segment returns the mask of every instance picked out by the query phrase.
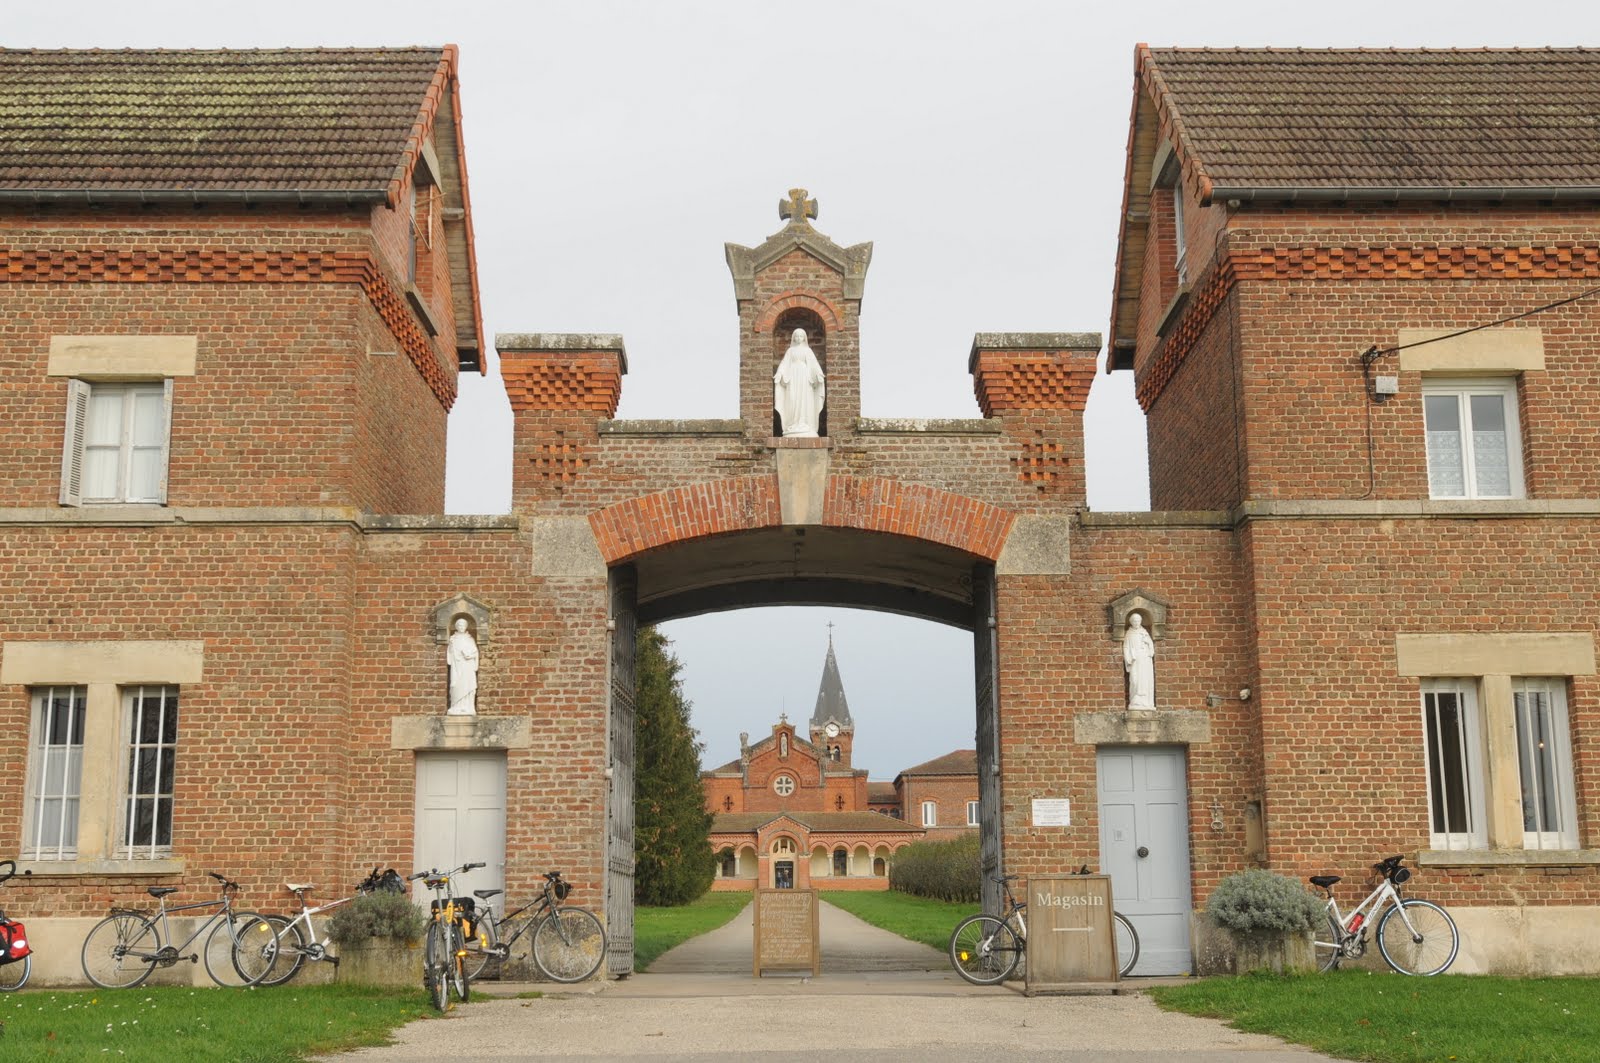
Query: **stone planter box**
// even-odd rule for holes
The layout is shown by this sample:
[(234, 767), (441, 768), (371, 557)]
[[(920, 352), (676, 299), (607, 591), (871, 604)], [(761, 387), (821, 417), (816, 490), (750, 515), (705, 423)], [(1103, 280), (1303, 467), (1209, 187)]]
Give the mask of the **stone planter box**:
[(421, 987), (423, 976), (424, 947), (421, 941), (406, 943), (387, 938), (372, 938), (368, 943), (340, 946), (337, 980), (342, 983), (385, 986)]
[(1313, 933), (1309, 931), (1294, 933), (1237, 933), (1216, 925), (1204, 911), (1196, 911), (1192, 921), (1196, 970), (1198, 975), (1243, 974), (1258, 970), (1282, 973), (1317, 970)]

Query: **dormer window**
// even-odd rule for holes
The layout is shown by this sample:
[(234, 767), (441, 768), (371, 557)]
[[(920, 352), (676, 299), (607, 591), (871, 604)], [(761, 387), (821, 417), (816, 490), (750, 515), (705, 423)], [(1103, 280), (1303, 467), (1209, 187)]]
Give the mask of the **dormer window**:
[(1174, 263), (1177, 280), (1180, 286), (1187, 283), (1187, 265), (1186, 261), (1187, 241), (1184, 200), (1182, 184), (1180, 180), (1171, 187), (1172, 194), (1174, 229)]

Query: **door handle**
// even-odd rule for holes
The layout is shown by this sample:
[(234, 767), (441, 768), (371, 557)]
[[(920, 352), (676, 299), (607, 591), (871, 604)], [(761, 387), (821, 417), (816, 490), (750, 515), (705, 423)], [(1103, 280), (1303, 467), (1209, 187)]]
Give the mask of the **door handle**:
[(1139, 846), (1136, 851), (1137, 856), (1141, 858), (1145, 858), (1149, 856), (1149, 849), (1144, 846)]

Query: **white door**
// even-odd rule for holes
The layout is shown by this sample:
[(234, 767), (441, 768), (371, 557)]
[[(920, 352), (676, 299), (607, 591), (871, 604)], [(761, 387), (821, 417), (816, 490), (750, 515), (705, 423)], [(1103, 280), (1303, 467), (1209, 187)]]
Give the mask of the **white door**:
[[(504, 752), (417, 752), (416, 757), (416, 791), (414, 871), (454, 868), (468, 862), (483, 862), (486, 866), (458, 879), (456, 893), (468, 897), (474, 889), (504, 888), (506, 759)], [(418, 882), (414, 896), (425, 904), (429, 897)]]
[(1192, 970), (1189, 920), (1191, 905), (1185, 748), (1181, 747), (1106, 747), (1097, 753), (1101, 867), (1112, 879), (1114, 908), (1131, 920), (1140, 937), (1140, 958), (1133, 975), (1184, 974)]

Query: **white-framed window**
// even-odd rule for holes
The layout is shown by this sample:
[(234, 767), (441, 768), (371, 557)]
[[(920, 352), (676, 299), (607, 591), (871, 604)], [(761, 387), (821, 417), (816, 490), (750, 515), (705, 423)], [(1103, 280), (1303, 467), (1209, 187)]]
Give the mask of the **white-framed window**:
[(796, 784), (794, 778), (788, 775), (780, 774), (774, 778), (772, 785), (775, 792), (782, 797), (787, 797), (793, 794), (796, 788)]
[(86, 689), (81, 686), (52, 686), (32, 690), (33, 715), (26, 831), (21, 855), (24, 860), (71, 860), (77, 857), (79, 812), (83, 767), (83, 748), (86, 719)]
[(1427, 379), (1422, 389), (1429, 489), (1431, 498), (1521, 498), (1524, 493), (1521, 456), (1522, 445), (1517, 410), (1517, 392), (1515, 378)]
[(1478, 705), (1476, 680), (1461, 678), (1425, 680), (1422, 690), (1423, 731), (1426, 754), (1431, 847), (1440, 850), (1479, 849), (1487, 845), (1483, 730)]
[(172, 395), (172, 379), (143, 382), (92, 382), (75, 378), (68, 381), (68, 402), (60, 500), (63, 505), (166, 502)]
[(980, 802), (976, 800), (969, 800), (967, 803), (967, 825), (975, 827), (980, 825), (979, 812), (980, 806)]
[(1529, 849), (1577, 849), (1577, 817), (1565, 680), (1554, 678), (1518, 678), (1513, 681), (1513, 711), (1516, 730), (1524, 846)]
[(774, 841), (771, 847), (771, 852), (776, 855), (795, 855), (797, 852), (796, 842), (791, 838), (784, 836), (780, 836)]
[(1186, 223), (1182, 183), (1180, 179), (1172, 188), (1175, 252), (1174, 262), (1177, 279), (1180, 285), (1187, 283), (1187, 265), (1186, 261), (1187, 245)]
[(937, 803), (933, 801), (923, 801), (921, 805), (922, 826), (927, 827), (937, 826)]
[(178, 688), (174, 686), (137, 686), (124, 689), (123, 696), (126, 742), (126, 777), (123, 781), (121, 824), (116, 854), (121, 859), (156, 859), (171, 855), (173, 804), (178, 718)]

